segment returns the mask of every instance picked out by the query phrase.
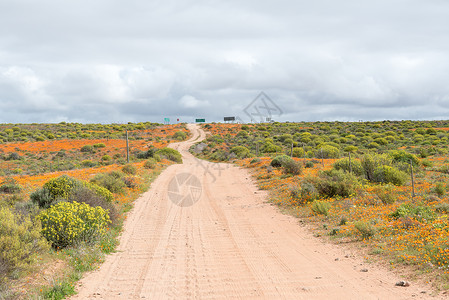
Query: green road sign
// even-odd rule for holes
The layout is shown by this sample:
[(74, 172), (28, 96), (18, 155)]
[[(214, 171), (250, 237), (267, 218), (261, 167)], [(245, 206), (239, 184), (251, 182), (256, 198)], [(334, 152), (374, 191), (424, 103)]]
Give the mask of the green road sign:
[(196, 123), (203, 122), (204, 124), (205, 120), (206, 119), (196, 119), (195, 123), (196, 121)]
[(170, 122), (170, 118), (164, 118), (164, 124), (169, 124)]

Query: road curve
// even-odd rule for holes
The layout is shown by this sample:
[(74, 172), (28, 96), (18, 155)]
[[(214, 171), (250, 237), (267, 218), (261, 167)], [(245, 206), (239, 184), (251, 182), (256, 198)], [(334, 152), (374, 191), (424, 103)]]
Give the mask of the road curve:
[[(87, 274), (79, 283), (78, 292), (72, 299), (428, 299), (437, 299), (421, 293), (424, 289), (414, 285), (407, 287), (395, 287), (395, 282), (401, 279), (388, 272), (363, 263), (342, 248), (324, 243), (314, 237), (298, 224), (295, 218), (279, 213), (277, 208), (266, 202), (266, 193), (257, 189), (246, 170), (227, 164), (217, 164), (195, 159), (188, 151), (190, 146), (206, 136), (197, 125), (187, 125), (194, 135), (187, 141), (170, 145), (182, 153), (184, 163), (170, 166), (155, 180), (150, 189), (137, 200), (127, 219), (117, 252), (108, 256), (99, 270)], [(187, 178), (187, 185), (182, 185), (182, 178)], [(367, 267), (368, 272), (360, 272)]]

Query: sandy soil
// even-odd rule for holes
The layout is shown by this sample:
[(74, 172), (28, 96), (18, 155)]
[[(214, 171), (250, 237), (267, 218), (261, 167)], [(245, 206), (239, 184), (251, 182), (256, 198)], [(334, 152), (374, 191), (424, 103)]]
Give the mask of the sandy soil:
[(408, 287), (396, 287), (395, 283), (401, 279), (389, 272), (365, 263), (343, 248), (324, 243), (299, 226), (297, 219), (280, 213), (276, 207), (266, 202), (266, 193), (257, 189), (246, 170), (227, 164), (217, 164), (196, 160), (188, 151), (189, 146), (204, 137), (204, 132), (194, 125), (189, 125), (194, 135), (189, 141), (171, 145), (182, 153), (184, 158), (184, 164), (170, 166), (153, 183), (151, 189), (140, 197), (128, 217), (117, 253), (110, 255), (100, 269), (88, 274), (81, 280), (77, 295), (73, 299), (258, 299), (437, 299), (429, 295), (429, 289), (412, 284)]

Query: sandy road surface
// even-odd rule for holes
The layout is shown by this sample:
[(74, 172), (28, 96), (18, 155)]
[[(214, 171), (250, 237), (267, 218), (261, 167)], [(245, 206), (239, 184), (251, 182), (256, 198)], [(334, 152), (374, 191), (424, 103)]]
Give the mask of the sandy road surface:
[[(79, 294), (72, 299), (292, 299), (436, 299), (420, 292), (426, 289), (412, 285), (408, 287), (395, 287), (394, 283), (400, 279), (388, 272), (363, 263), (338, 247), (326, 244), (313, 237), (297, 224), (297, 219), (281, 214), (265, 200), (266, 194), (256, 188), (245, 170), (227, 164), (214, 164), (194, 159), (186, 149), (205, 135), (194, 125), (189, 125), (194, 135), (189, 141), (171, 145), (184, 155), (184, 164), (170, 166), (153, 183), (151, 189), (135, 202), (135, 206), (128, 217), (117, 253), (110, 255), (100, 269), (85, 276), (80, 283)], [(181, 188), (179, 192), (183, 195), (193, 193), (193, 199), (201, 193), (198, 202), (188, 207), (175, 205), (168, 194), (169, 188), (173, 193), (173, 178), (186, 172), (198, 177), (202, 190)], [(361, 272), (366, 267), (369, 272)]]

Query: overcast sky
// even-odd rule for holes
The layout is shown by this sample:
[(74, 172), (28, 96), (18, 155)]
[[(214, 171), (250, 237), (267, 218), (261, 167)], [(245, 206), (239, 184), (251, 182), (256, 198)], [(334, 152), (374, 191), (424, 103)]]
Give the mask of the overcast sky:
[(38, 0), (0, 0), (0, 123), (55, 122), (65, 121), (114, 123), (148, 121), (163, 121), (164, 116), (189, 122), (200, 117), (210, 121), (220, 121), (225, 116), (238, 116), (244, 121), (250, 121), (245, 108), (258, 105), (253, 100), (263, 90), (279, 109), (272, 112), (272, 118), (281, 121), (449, 119), (449, 1), (445, 0), (306, 0), (181, 0)]

